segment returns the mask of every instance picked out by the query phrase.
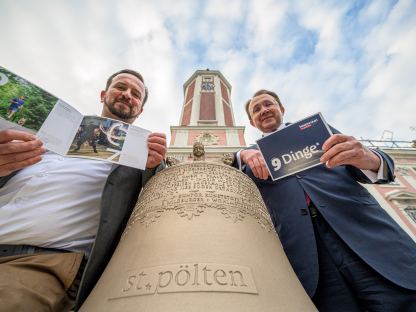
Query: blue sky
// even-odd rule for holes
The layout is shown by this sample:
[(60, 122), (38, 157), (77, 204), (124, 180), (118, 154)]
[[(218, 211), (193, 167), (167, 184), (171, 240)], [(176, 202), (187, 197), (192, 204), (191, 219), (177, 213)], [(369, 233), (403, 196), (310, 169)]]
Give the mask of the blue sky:
[(386, 1), (281, 1), (277, 0), (227, 1), (103, 0), (92, 1), (0, 0), (0, 65), (19, 74), (68, 102), (85, 114), (100, 114), (99, 92), (103, 87), (107, 76), (122, 68), (136, 69), (143, 74), (150, 91), (150, 96), (144, 112), (135, 124), (154, 131), (162, 131), (170, 134), (169, 125), (178, 125), (183, 99), (183, 83), (198, 69), (219, 69), (232, 85), (232, 100), (237, 124), (246, 126), (247, 143), (253, 142), (260, 134), (250, 126), (244, 112), (243, 103), (258, 89), (267, 88), (277, 92), (286, 108), (285, 121), (294, 121), (320, 111), (331, 125), (343, 132), (359, 138), (380, 139), (384, 130), (392, 131), (395, 140), (416, 140), (416, 132), (409, 129), (416, 126), (416, 60), (416, 0)]

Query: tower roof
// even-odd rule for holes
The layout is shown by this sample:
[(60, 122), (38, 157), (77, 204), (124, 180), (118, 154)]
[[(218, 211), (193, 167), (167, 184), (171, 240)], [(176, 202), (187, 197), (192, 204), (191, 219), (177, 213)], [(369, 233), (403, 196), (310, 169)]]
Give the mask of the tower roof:
[(188, 86), (197, 76), (202, 75), (216, 75), (220, 77), (220, 78), (230, 91), (230, 93), (232, 88), (231, 85), (228, 81), (222, 74), (220, 71), (216, 70), (211, 70), (207, 68), (206, 70), (196, 70), (192, 76), (185, 82), (183, 86), (183, 91), (185, 95), (186, 88), (188, 87)]

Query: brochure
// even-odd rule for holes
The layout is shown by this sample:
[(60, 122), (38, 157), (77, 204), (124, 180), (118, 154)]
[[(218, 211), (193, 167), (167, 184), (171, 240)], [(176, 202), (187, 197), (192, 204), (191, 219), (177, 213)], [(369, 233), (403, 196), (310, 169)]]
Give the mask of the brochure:
[(148, 154), (147, 141), (150, 131), (118, 120), (95, 116), (84, 116), (72, 106), (32, 83), (0, 66), (0, 129), (15, 129), (35, 133), (43, 142), (46, 149), (59, 154), (74, 157), (81, 157), (107, 161), (141, 169), (145, 169)]
[(321, 114), (317, 113), (290, 125), (267, 136), (260, 139), (256, 142), (263, 157), (265, 159), (268, 170), (273, 180), (277, 180), (321, 164), (320, 159), (323, 153), (322, 148), (323, 143), (332, 135), (332, 132)]

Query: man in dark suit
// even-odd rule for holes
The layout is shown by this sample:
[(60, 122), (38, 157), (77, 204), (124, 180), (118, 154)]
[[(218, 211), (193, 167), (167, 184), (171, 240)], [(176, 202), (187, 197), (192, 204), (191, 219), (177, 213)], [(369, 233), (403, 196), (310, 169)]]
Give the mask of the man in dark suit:
[[(323, 145), (324, 154), (321, 158), (321, 165), (276, 181), (270, 180), (264, 159), (255, 146), (239, 151), (234, 164), (251, 177), (258, 187), (269, 210), (277, 232), (290, 262), (306, 291), (320, 311), (416, 311), (416, 244), (390, 217), (371, 195), (358, 183), (386, 183), (394, 180), (394, 165), (392, 160), (380, 150), (375, 151), (368, 149), (353, 137), (341, 134), (334, 129), (334, 134)], [(283, 117), (285, 110), (278, 97), (273, 91), (259, 90), (246, 104), (246, 109), (251, 125), (262, 131), (265, 135), (283, 127)]]
[[(107, 265), (130, 216), (142, 187), (160, 166), (166, 152), (166, 136), (161, 133), (152, 133), (148, 139), (149, 152), (145, 171), (92, 159), (64, 157), (45, 150), (41, 141), (31, 134), (14, 130), (1, 130), (0, 135), (0, 311), (67, 311), (75, 306), (76, 311), (83, 303)], [(102, 116), (132, 124), (142, 112), (148, 95), (143, 78), (138, 72), (131, 70), (122, 70), (109, 77), (105, 88), (100, 95), (103, 105)]]

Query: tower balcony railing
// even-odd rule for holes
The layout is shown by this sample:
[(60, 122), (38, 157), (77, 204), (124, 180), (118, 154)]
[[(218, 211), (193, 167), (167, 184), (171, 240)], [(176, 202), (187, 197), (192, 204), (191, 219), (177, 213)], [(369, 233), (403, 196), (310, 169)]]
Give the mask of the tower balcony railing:
[(403, 149), (416, 150), (416, 140), (411, 141), (389, 140), (381, 140), (363, 139), (358, 140), (363, 144), (368, 147), (378, 148), (383, 149), (383, 148), (392, 149)]

